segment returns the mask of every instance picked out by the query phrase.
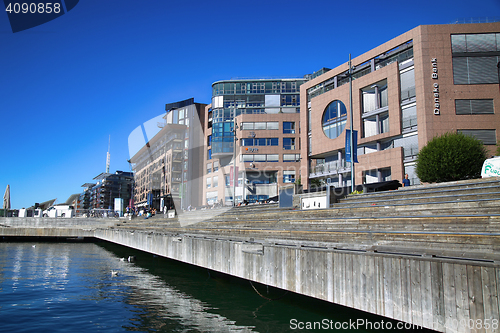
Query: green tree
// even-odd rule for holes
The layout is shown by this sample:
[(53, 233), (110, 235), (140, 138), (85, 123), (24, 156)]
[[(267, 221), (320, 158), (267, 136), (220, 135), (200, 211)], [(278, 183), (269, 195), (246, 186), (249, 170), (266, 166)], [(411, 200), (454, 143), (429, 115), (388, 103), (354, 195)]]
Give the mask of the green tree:
[(500, 140), (497, 144), (496, 156), (500, 156)]
[(446, 133), (432, 139), (419, 153), (417, 157), (416, 171), (418, 176), (422, 182), (442, 182), (476, 178), (480, 177), (482, 165), (486, 157), (486, 150), (481, 141), (471, 136), (467, 136), (461, 133)]

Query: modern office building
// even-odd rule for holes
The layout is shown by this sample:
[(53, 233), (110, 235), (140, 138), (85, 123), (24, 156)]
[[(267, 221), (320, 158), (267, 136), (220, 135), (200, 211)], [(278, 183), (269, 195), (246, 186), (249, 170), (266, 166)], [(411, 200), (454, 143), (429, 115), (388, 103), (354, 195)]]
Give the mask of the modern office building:
[[(286, 79), (235, 79), (215, 82), (212, 86), (212, 104), (207, 106), (204, 130), (208, 147), (205, 152), (204, 203), (210, 205), (216, 203), (227, 205), (233, 205), (234, 192), (237, 204), (244, 201), (248, 203), (276, 199), (279, 186), (292, 183), (300, 176), (298, 172), (300, 164), (300, 86), (313, 75), (304, 78)], [(323, 73), (325, 69), (315, 75)], [(233, 182), (234, 177), (238, 180)]]
[[(301, 85), (300, 90), (301, 108), (300, 112), (301, 134), (301, 165), (302, 183), (307, 189), (312, 182), (328, 183), (338, 186), (349, 186), (351, 182), (351, 165), (346, 160), (346, 129), (353, 127), (357, 134), (357, 160), (353, 177), (356, 185), (389, 180), (402, 180), (407, 172), (412, 184), (419, 183), (415, 170), (415, 162), (418, 151), (431, 139), (446, 132), (460, 132), (480, 138), (493, 155), (500, 128), (499, 62), (500, 58), (500, 22), (495, 23), (437, 25), (419, 26), (353, 59), (350, 73), (347, 62)], [(350, 75), (352, 79), (352, 96), (353, 124), (350, 123)], [(347, 61), (349, 50), (344, 50)]]
[(193, 98), (165, 105), (166, 114), (158, 125), (161, 129), (136, 152), (130, 161), (135, 174), (134, 206), (138, 208), (144, 207), (162, 210), (166, 205), (169, 210), (174, 206), (179, 213), (190, 206), (194, 207), (202, 205), (203, 158), (205, 149), (202, 122), (204, 115), (206, 104), (195, 103)]

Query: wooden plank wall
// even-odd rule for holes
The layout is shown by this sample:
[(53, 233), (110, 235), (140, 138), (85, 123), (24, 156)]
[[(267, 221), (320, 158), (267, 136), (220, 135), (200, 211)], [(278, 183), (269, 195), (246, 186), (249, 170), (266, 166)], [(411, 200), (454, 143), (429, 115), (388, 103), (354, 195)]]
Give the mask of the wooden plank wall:
[[(310, 248), (273, 245), (262, 245), (263, 251), (243, 251), (245, 243), (229, 240), (190, 236), (175, 236), (118, 230), (101, 229), (96, 231), (95, 237), (246, 279), (295, 292), (443, 332), (499, 332), (500, 309), (498, 295), (500, 288), (500, 268), (496, 265), (478, 262), (442, 260), (407, 256), (392, 256), (369, 253), (345, 252)], [(490, 329), (484, 329), (488, 322)]]

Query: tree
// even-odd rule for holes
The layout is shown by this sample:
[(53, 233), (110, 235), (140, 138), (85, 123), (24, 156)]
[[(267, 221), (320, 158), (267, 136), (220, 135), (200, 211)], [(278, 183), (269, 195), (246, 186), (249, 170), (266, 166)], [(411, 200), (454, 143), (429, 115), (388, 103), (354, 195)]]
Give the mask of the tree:
[(432, 139), (419, 153), (417, 157), (416, 168), (417, 175), (422, 182), (442, 182), (476, 178), (480, 177), (482, 165), (486, 157), (486, 150), (481, 141), (471, 136), (467, 136), (461, 133), (446, 133)]
[(497, 144), (496, 156), (500, 156), (500, 140)]

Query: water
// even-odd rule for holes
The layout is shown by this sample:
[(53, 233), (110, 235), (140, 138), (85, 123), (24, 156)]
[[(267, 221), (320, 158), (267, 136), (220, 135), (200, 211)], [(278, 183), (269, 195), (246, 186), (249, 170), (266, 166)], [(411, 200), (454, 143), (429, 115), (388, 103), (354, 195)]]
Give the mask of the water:
[[(254, 285), (258, 292), (269, 298), (281, 298), (271, 302), (259, 296), (247, 281), (218, 275), (205, 269), (199, 268), (105, 242), (94, 243), (0, 242), (0, 322), (2, 332), (124, 332), (128, 331), (149, 332), (310, 332), (314, 330), (300, 330), (299, 327), (307, 328), (307, 323), (322, 322), (322, 328), (316, 331), (333, 331), (335, 321), (343, 322), (360, 319), (373, 322), (387, 319), (374, 316), (358, 311), (260, 285)], [(128, 256), (135, 256), (135, 261), (128, 263)], [(361, 328), (343, 331), (365, 332)]]

